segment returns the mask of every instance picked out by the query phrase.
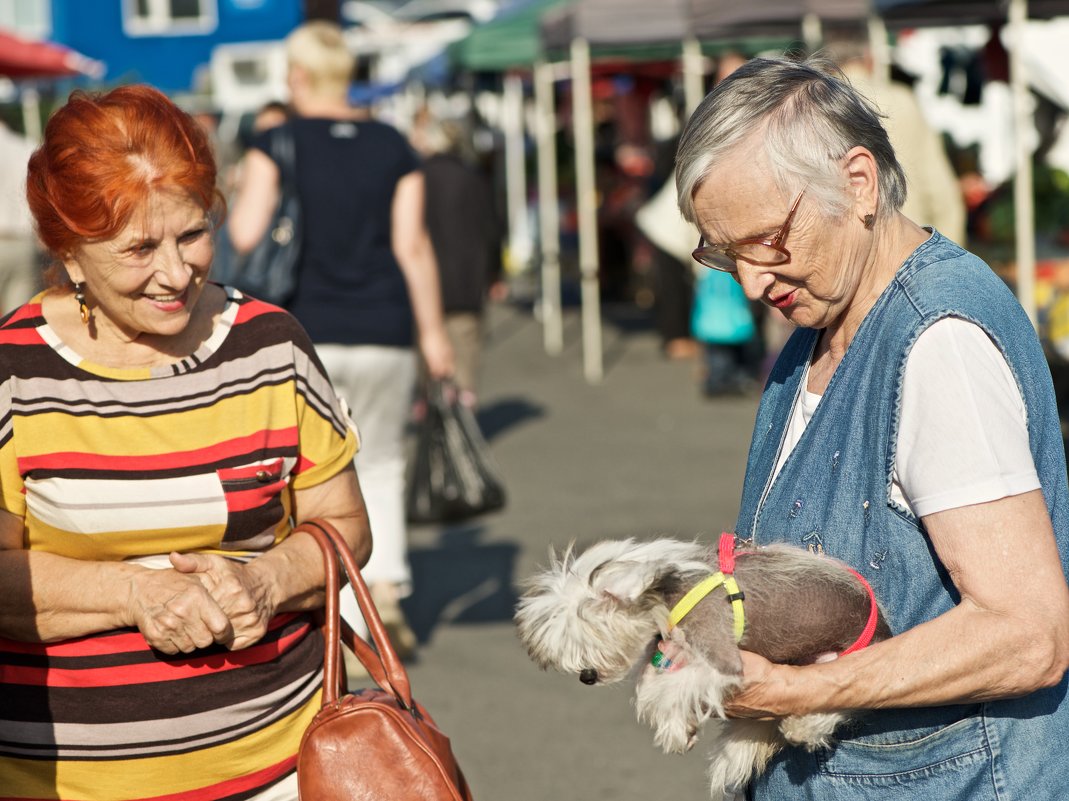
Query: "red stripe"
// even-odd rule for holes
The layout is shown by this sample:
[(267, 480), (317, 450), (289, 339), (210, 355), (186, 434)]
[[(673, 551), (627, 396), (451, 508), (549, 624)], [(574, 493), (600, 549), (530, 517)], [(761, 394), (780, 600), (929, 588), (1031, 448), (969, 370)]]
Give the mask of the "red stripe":
[(314, 467), (315, 467), (316, 463), (301, 454), (295, 467), (292, 474), (296, 475)]
[[(144, 798), (139, 801), (211, 801), (251, 790), (261, 790), (268, 784), (292, 771), (296, 763), (297, 756), (293, 755), (273, 765), (255, 772), (206, 787), (193, 790)], [(25, 797), (0, 796), (0, 801), (48, 801), (48, 799), (32, 799)]]
[(230, 491), (225, 493), (226, 503), (229, 512), (235, 512), (246, 511), (263, 507), (281, 493), (285, 483), (280, 481), (240, 491)]
[[(125, 631), (70, 639), (51, 644), (17, 641), (0, 638), (0, 654), (5, 653), (33, 654), (50, 657), (84, 657), (103, 656), (127, 653), (146, 652), (151, 650), (140, 631)], [(280, 613), (269, 622), (268, 631), (274, 631), (292, 622), (300, 613)]]
[(135, 456), (121, 456), (91, 453), (69, 452), (56, 452), (27, 457), (18, 458), (18, 467), (23, 476), (34, 469), (86, 469), (128, 471), (146, 471), (163, 470), (207, 464), (231, 457), (249, 453), (256, 449), (295, 446), (298, 442), (298, 428), (291, 427), (283, 429), (267, 429), (242, 437), (220, 442), (208, 447), (194, 450)]
[(874, 592), (865, 578), (857, 571), (851, 567), (847, 566), (847, 570), (854, 574), (867, 590), (870, 602), (870, 611), (866, 625), (856, 641), (838, 655), (844, 656), (855, 652), (867, 647), (871, 642), (878, 624), (878, 607)]
[(131, 665), (75, 670), (47, 667), (0, 666), (0, 684), (78, 688), (119, 686), (178, 680), (260, 664), (275, 659), (308, 633), (309, 626), (303, 626), (286, 637), (237, 651), (180, 661), (162, 662), (143, 662)]
[(42, 305), (39, 303), (28, 303), (18, 308), (7, 323), (8, 326), (22, 321), (28, 319), (38, 318), (42, 316)]
[(6, 327), (0, 330), (0, 345), (44, 345), (45, 341), (41, 337), (35, 328), (20, 328), (10, 329)]
[(235, 318), (234, 325), (239, 325), (261, 315), (271, 313), (278, 313), (282, 311), (279, 307), (267, 303), (263, 301), (253, 299), (239, 306), (238, 312)]

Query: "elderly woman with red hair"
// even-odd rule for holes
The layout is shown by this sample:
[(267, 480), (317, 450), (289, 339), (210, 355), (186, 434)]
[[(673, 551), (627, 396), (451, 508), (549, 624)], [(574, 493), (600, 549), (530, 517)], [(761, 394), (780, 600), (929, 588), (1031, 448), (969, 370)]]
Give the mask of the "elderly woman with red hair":
[(301, 327), (286, 312), (210, 282), (213, 222), (220, 205), (209, 144), (194, 121), (155, 89), (128, 85), (100, 95), (77, 93), (48, 122), (44, 142), (30, 160), (26, 191), (41, 240), (55, 259), (48, 276), (49, 288), (0, 321), (0, 694), (0, 766), (4, 797), (34, 799), (295, 799), (294, 762), (302, 730), (317, 710), (322, 643), (308, 613), (324, 601), (321, 553), (307, 534), (290, 535), (294, 524), (313, 517), (328, 519), (342, 532), (362, 562), (370, 552), (370, 532), (353, 462), (358, 436)]

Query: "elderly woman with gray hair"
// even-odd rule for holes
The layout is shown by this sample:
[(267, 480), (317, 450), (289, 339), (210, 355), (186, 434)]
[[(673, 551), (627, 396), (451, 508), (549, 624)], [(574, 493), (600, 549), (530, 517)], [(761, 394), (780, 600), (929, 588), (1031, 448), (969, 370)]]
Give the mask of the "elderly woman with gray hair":
[(864, 710), (859, 723), (839, 732), (837, 746), (812, 752), (799, 748), (783, 751), (748, 791), (752, 799), (1062, 799), (1069, 784), (1069, 762), (1049, 758), (1043, 745), (1069, 739), (1066, 671), (1069, 666), (1069, 484), (1051, 377), (1033, 327), (1011, 292), (982, 260), (900, 213), (907, 186), (877, 111), (831, 66), (818, 60), (753, 59), (717, 86), (697, 109), (684, 132), (676, 158), (680, 210), (702, 233), (693, 257), (707, 267), (732, 273), (749, 296), (779, 310), (797, 327), (769, 376), (757, 415), (736, 529), (738, 537), (758, 543), (789, 542), (851, 563), (871, 583), (897, 636), (841, 659), (807, 666), (779, 665), (744, 653), (746, 685), (727, 710), (731, 716), (758, 718), (842, 710)]

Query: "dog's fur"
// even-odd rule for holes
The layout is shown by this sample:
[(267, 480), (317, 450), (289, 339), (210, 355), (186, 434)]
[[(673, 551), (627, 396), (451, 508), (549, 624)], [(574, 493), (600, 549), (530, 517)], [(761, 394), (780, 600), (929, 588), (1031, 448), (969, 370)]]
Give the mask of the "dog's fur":
[[(724, 703), (741, 685), (740, 649), (755, 652), (777, 663), (805, 665), (841, 652), (857, 640), (870, 615), (870, 597), (861, 582), (839, 561), (792, 546), (776, 545), (738, 551), (734, 574), (745, 597), (745, 635), (735, 644), (732, 611), (722, 587), (715, 590), (693, 609), (670, 634), (666, 628), (670, 610), (690, 588), (717, 569), (717, 550), (703, 544), (664, 538), (645, 542), (631, 540), (600, 542), (577, 555), (571, 547), (561, 558), (551, 554), (551, 566), (530, 578), (515, 614), (519, 635), (533, 660), (542, 667), (582, 676), (585, 683), (607, 684), (636, 677), (636, 706), (639, 719), (654, 727), (656, 743), (667, 753), (689, 751), (703, 727), (712, 734), (713, 753), (709, 773), (712, 797), (718, 800), (744, 788), (786, 742), (814, 748), (830, 745), (835, 730), (848, 716), (841, 714), (815, 714), (772, 721), (725, 719)], [(653, 666), (650, 659), (662, 639), (683, 650), (682, 667), (667, 671)], [(892, 636), (881, 611), (873, 642)]]

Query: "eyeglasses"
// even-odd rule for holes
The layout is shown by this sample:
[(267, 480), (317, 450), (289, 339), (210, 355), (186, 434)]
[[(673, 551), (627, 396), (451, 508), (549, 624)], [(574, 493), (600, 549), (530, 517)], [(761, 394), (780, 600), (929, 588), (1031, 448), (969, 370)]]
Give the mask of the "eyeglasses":
[(707, 244), (702, 236), (699, 240), (698, 246), (692, 253), (692, 257), (702, 265), (720, 271), (734, 273), (738, 271), (737, 259), (760, 266), (774, 266), (790, 261), (791, 254), (781, 243), (786, 239), (794, 216), (804, 193), (804, 188), (795, 199), (783, 224), (773, 237), (746, 239), (722, 245)]

